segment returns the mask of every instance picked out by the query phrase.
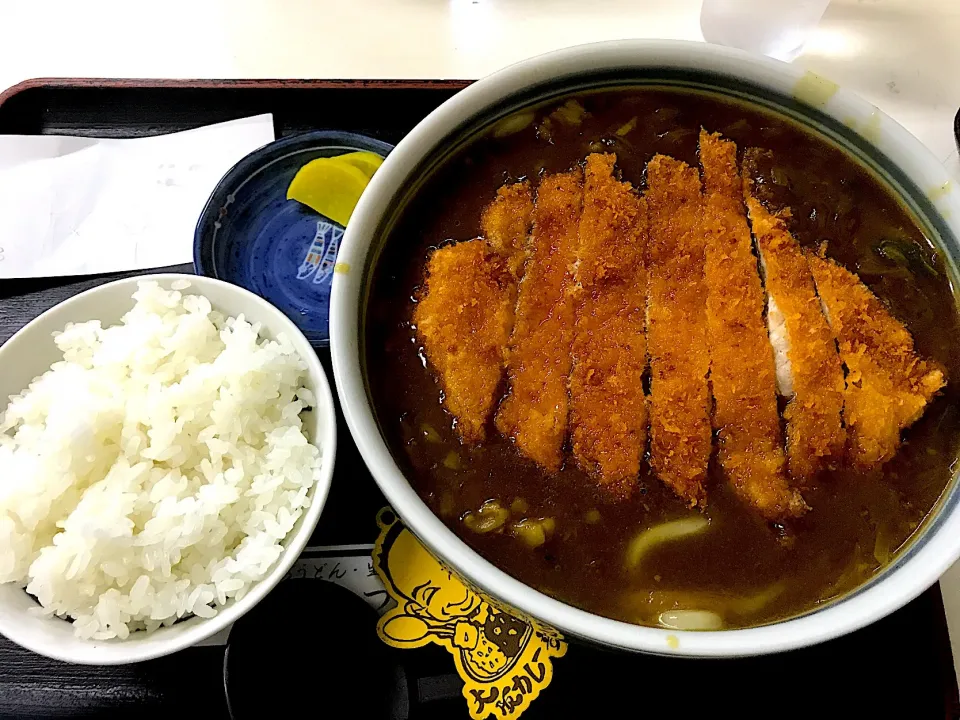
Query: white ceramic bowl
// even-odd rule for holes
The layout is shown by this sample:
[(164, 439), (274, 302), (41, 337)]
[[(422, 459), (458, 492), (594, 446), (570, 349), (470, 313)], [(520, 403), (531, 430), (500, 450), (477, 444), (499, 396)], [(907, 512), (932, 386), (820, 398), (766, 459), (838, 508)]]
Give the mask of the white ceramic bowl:
[(106, 325), (115, 324), (133, 305), (132, 295), (140, 280), (155, 280), (168, 289), (174, 280), (188, 280), (192, 286), (183, 292), (205, 295), (216, 309), (231, 316), (244, 315), (250, 322), (260, 322), (263, 335), (271, 338), (285, 332), (308, 366), (306, 385), (316, 395), (317, 408), (303, 414), (304, 428), (310, 439), (319, 443), (323, 456), (320, 477), (310, 494), (311, 504), (294, 527), (284, 544), (285, 548), (274, 569), (239, 601), (229, 604), (211, 619), (192, 618), (151, 633), (135, 632), (125, 641), (92, 641), (77, 639), (69, 622), (56, 618), (38, 617), (26, 611), (37, 604), (20, 586), (0, 584), (0, 633), (25, 648), (53, 658), (83, 664), (110, 665), (141, 661), (173, 653), (215, 634), (250, 610), (282, 579), (306, 545), (318, 521), (330, 487), (336, 450), (336, 414), (331, 391), (323, 368), (306, 338), (285, 315), (261, 298), (244, 289), (219, 280), (191, 275), (161, 274), (117, 280), (76, 295), (43, 313), (10, 338), (0, 349), (0, 401), (5, 408), (7, 397), (24, 389), (34, 377), (46, 371), (60, 357), (51, 335), (68, 323), (99, 319)]
[(576, 609), (532, 589), (493, 566), (468, 547), (427, 508), (400, 471), (380, 433), (363, 381), (360, 330), (366, 284), (382, 231), (398, 201), (464, 135), (523, 106), (566, 91), (626, 82), (655, 80), (706, 87), (782, 111), (846, 146), (885, 178), (939, 238), (954, 280), (960, 248), (955, 238), (960, 234), (960, 194), (937, 159), (903, 128), (864, 100), (800, 68), (719, 46), (675, 41), (625, 41), (582, 46), (548, 54), (507, 68), (468, 87), (430, 114), (395, 148), (364, 193), (343, 239), (337, 262), (350, 270), (335, 277), (332, 290), (331, 339), (335, 377), (347, 422), (362, 455), (384, 494), (403, 520), (439, 558), (489, 595), (566, 633), (621, 649), (687, 656), (741, 656), (775, 652), (820, 642), (853, 631), (901, 607), (933, 583), (960, 555), (960, 504), (956, 480), (919, 537), (877, 578), (843, 599), (794, 619), (751, 629), (710, 632), (678, 632), (626, 624)]

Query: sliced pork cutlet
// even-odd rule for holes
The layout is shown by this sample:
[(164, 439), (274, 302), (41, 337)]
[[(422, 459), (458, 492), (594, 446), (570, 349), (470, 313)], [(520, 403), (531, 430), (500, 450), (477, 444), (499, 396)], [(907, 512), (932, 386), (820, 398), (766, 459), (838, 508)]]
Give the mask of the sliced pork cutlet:
[(647, 341), (651, 372), (650, 393), (650, 461), (656, 476), (691, 506), (704, 505), (706, 496), (705, 484), (712, 440), (707, 374), (709, 367), (704, 269), (705, 242), (700, 220), (703, 209), (699, 175), (696, 169), (667, 156), (657, 155), (647, 165), (647, 200), (649, 223), (648, 254), (649, 288), (647, 306)]
[(507, 356), (507, 372), (510, 390), (497, 411), (495, 422), (499, 431), (514, 441), (521, 452), (549, 471), (556, 472), (562, 465), (562, 450), (568, 423), (568, 388), (574, 315), (572, 280), (578, 245), (578, 230), (582, 205), (582, 173), (579, 168), (569, 172), (545, 176), (540, 183), (534, 208), (530, 254), (520, 286), (515, 319)]
[(531, 187), (528, 181), (507, 184), (498, 189), (495, 199), (484, 208), (481, 217), (481, 233), (491, 248), (507, 259), (511, 271), (519, 283), (529, 253), (530, 226), (533, 208), (533, 199)]
[(646, 445), (648, 419), (642, 380), (646, 359), (644, 330), (647, 283), (645, 261), (647, 220), (645, 203), (626, 182), (618, 182), (614, 177), (615, 154), (592, 154), (586, 157), (582, 215), (579, 226), (579, 246), (576, 279), (576, 310), (570, 382), (570, 420), (573, 455), (578, 465), (615, 496), (628, 497), (634, 488)]
[(701, 129), (699, 151), (705, 186), (705, 208), (701, 226), (706, 237), (705, 268), (707, 291), (706, 313), (710, 354), (710, 382), (714, 398), (713, 423), (718, 432), (718, 457), (726, 476), (741, 499), (755, 508), (768, 520), (780, 521), (803, 514), (808, 509), (801, 496), (788, 483), (776, 391), (775, 365), (763, 316), (765, 299), (744, 208), (735, 143)]
[(532, 195), (529, 182), (504, 185), (482, 213), (481, 228), (484, 238), (442, 247), (433, 252), (428, 262), (425, 286), (414, 313), (414, 323), (428, 359), (437, 374), (444, 396), (444, 405), (456, 419), (456, 428), (465, 442), (479, 442), (486, 438), (486, 423), (494, 408), (504, 368), (506, 349), (513, 326), (518, 283), (525, 259), (532, 209)]
[(466, 442), (478, 442), (486, 438), (486, 423), (495, 405), (503, 367), (503, 349), (509, 340), (514, 317), (515, 283), (508, 260), (493, 250), (481, 238), (440, 247), (428, 259), (424, 291), (414, 310), (413, 321), (428, 360), (434, 369), (444, 394), (444, 406), (456, 419), (457, 432)]
[(829, 321), (837, 340), (841, 357), (847, 369), (844, 413), (849, 435), (848, 453), (854, 465), (866, 469), (883, 463), (892, 458), (900, 444), (901, 432), (919, 418), (934, 395), (946, 384), (942, 368), (917, 356), (912, 336), (857, 276), (831, 260), (808, 251), (806, 255)]
[(743, 190), (752, 230), (760, 256), (767, 297), (767, 322), (775, 359), (778, 391), (788, 401), (785, 409), (787, 458), (790, 475), (803, 486), (809, 484), (820, 470), (831, 467), (842, 460), (846, 437), (842, 416), (845, 382), (834, 336), (823, 314), (810, 270), (799, 244), (789, 231), (783, 219), (788, 208), (774, 215), (758, 199), (754, 182), (759, 164), (769, 162), (769, 154), (756, 148), (745, 152), (743, 168)]

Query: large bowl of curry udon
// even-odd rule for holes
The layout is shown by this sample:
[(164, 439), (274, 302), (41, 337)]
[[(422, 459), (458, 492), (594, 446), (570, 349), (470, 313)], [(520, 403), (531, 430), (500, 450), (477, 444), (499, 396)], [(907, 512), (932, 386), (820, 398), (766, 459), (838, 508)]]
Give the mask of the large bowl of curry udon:
[(955, 294), (959, 195), (928, 150), (877, 109), (819, 77), (776, 62), (702, 44), (627, 42), (573, 48), (513, 66), (469, 87), (425, 119), (393, 152), (360, 201), (340, 250), (331, 321), (334, 367), (345, 414), (358, 447), (389, 502), (426, 546), (466, 580), (519, 614), (532, 616), (571, 635), (630, 650), (706, 656), (758, 654), (798, 647), (841, 635), (893, 611), (927, 588), (960, 555), (960, 514), (954, 473), (959, 449), (960, 318)]

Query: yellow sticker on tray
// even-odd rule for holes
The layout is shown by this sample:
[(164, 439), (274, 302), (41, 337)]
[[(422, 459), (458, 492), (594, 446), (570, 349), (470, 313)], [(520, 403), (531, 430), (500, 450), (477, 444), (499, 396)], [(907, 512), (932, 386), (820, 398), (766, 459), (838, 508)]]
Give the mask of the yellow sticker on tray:
[(380, 533), (373, 554), (373, 564), (388, 593), (398, 604), (381, 617), (377, 631), (384, 642), (396, 648), (416, 648), (432, 643), (444, 647), (453, 657), (458, 673), (464, 681), (463, 695), (468, 702), (470, 717), (481, 720), (492, 715), (505, 718), (519, 716), (551, 681), (553, 670), (551, 659), (565, 655), (567, 645), (561, 635), (531, 619), (523, 619), (502, 609), (464, 584), (431, 555), (390, 509), (386, 508), (377, 516)]

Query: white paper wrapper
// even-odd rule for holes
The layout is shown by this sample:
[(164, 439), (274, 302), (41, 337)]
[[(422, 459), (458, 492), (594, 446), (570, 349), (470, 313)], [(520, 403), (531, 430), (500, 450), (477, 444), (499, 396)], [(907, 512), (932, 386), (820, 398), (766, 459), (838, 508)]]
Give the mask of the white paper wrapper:
[(263, 115), (168, 135), (133, 139), (97, 139), (55, 136), (0, 136), (0, 278), (15, 278), (89, 274), (151, 268), (192, 262), (193, 232), (201, 210), (217, 182), (242, 157), (274, 139), (272, 115)]

